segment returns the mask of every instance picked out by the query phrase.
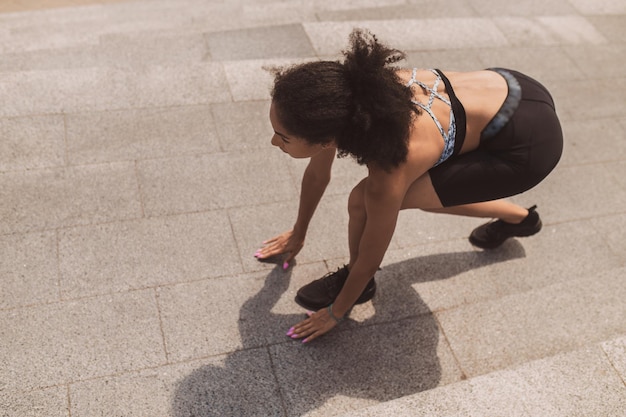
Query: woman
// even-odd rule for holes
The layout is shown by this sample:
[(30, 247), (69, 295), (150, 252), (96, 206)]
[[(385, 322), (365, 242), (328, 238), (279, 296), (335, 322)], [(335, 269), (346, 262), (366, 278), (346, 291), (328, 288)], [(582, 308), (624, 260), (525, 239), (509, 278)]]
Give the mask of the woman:
[(542, 228), (535, 206), (527, 209), (500, 199), (528, 190), (540, 182), (556, 165), (562, 152), (562, 133), (550, 93), (535, 80), (513, 70), (495, 69), (471, 72), (444, 72), (437, 70), (399, 69), (390, 65), (404, 58), (403, 54), (380, 43), (369, 32), (354, 30), (350, 37), (351, 49), (345, 52), (344, 62), (323, 61), (301, 64), (276, 73), (269, 118), (275, 133), (270, 142), (294, 158), (311, 158), (303, 177), (298, 217), (293, 229), (269, 240), (254, 256), (263, 259), (283, 253), (287, 255), (284, 267), (302, 249), (308, 225), (330, 179), (331, 166), (336, 153), (340, 156), (350, 155), (368, 168), (368, 176), (353, 189), (348, 200), (349, 222), (348, 238), (350, 257), (348, 265), (301, 288), (296, 298), (299, 304), (311, 310), (308, 318), (289, 329), (288, 336), (308, 342), (331, 330), (355, 304), (370, 301), (376, 290), (374, 277), (392, 237), (400, 209), (416, 208), (433, 212), (498, 219), (476, 228), (470, 236), (471, 243), (485, 249), (495, 248), (512, 236), (532, 236)]

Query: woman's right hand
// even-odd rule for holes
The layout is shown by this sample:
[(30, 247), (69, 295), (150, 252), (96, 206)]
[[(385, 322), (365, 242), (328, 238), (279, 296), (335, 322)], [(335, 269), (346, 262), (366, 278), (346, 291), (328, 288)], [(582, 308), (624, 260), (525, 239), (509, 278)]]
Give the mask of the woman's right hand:
[(266, 259), (281, 254), (287, 254), (283, 264), (283, 269), (287, 269), (291, 261), (300, 251), (304, 245), (304, 236), (300, 236), (292, 230), (290, 230), (263, 242), (263, 247), (257, 250), (255, 257), (260, 260)]

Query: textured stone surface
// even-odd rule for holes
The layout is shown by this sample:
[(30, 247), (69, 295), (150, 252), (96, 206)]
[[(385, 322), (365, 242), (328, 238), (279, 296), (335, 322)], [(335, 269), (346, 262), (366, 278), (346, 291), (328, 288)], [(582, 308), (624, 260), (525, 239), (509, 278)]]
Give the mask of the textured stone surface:
[[(624, 333), (626, 325), (622, 319), (626, 313), (626, 306), (623, 302), (625, 288), (623, 284), (624, 268), (615, 270), (520, 294), (440, 312), (436, 314), (464, 371), (470, 376), (474, 376), (575, 348), (588, 343), (603, 341)], [(531, 303), (534, 307), (528, 308)]]
[(528, 417), (547, 414), (553, 416), (619, 415), (625, 404), (625, 389), (598, 346), (588, 348), (540, 360), (459, 383), (437, 388), (423, 394), (410, 396), (356, 412), (344, 414), (345, 417), (374, 417), (390, 415), (407, 416), (444, 416), (457, 415), (482, 417), (489, 416), (501, 416), (504, 409), (511, 416)]
[(66, 386), (60, 386), (40, 390), (28, 391), (2, 390), (2, 396), (0, 396), (0, 411), (3, 416), (38, 417), (69, 417), (68, 391)]
[(226, 151), (248, 150), (261, 149), (266, 150), (274, 133), (268, 118), (270, 105), (270, 100), (259, 101), (215, 104), (211, 107), (212, 113), (216, 121), (216, 129), (219, 134), (221, 148)]
[(77, 114), (67, 116), (67, 137), (68, 159), (71, 164), (89, 164), (112, 161), (144, 159), (215, 152), (220, 150), (215, 124), (209, 106), (180, 107), (145, 109)]
[(0, 172), (7, 171), (62, 166), (65, 160), (64, 124), (62, 116), (37, 116), (30, 117), (7, 119), (0, 119), (0, 158)]
[(55, 232), (34, 233), (0, 236), (0, 253), (2, 253), (2, 261), (0, 265), (0, 275), (2, 279), (2, 292), (0, 292), (0, 309), (51, 301), (59, 300), (57, 248), (57, 237)]
[[(350, 331), (336, 332), (310, 346), (303, 346), (299, 341), (273, 346), (270, 350), (289, 416), (304, 415), (317, 416), (334, 415), (433, 388), (440, 384), (446, 384), (460, 380), (461, 376), (447, 345), (441, 341), (441, 336), (433, 315), (424, 315), (413, 319), (401, 320), (386, 326), (369, 326)], [(303, 369), (315, 369), (315, 372), (302, 372)]]
[(238, 415), (261, 415), (266, 416), (281, 415), (282, 409), (277, 385), (271, 369), (271, 361), (266, 349), (253, 349), (245, 351), (198, 361), (194, 361), (92, 380), (74, 384), (70, 388), (72, 415), (82, 417), (119, 415), (148, 415), (156, 417), (211, 416)]
[(226, 101), (230, 101), (230, 94), (222, 66), (214, 63), (193, 63), (188, 65), (158, 66), (128, 70), (120, 68), (94, 68), (60, 69), (41, 71), (24, 71), (4, 74), (0, 82), (0, 117), (47, 113), (97, 111), (137, 107), (158, 106), (191, 105)]
[(291, 181), (284, 181), (290, 177), (283, 160), (286, 157), (271, 149), (240, 154), (232, 153), (202, 154), (189, 157), (170, 158), (166, 160), (149, 160), (138, 162), (139, 178), (146, 214), (152, 216), (209, 210), (255, 204), (264, 204), (281, 201), (291, 198), (295, 195), (295, 188)]
[(308, 38), (301, 25), (288, 25), (263, 28), (248, 29), (224, 32), (214, 32), (207, 35), (210, 52), (213, 59), (220, 60), (254, 59), (284, 57), (308, 57), (314, 53)]
[(165, 353), (157, 313), (154, 291), (150, 290), (104, 297), (65, 302), (0, 312), (0, 335), (3, 342), (0, 346), (0, 376), (6, 389), (22, 389), (51, 386), (88, 378), (161, 365), (165, 362)]
[(185, 215), (68, 229), (61, 231), (59, 236), (60, 286), (63, 297), (76, 297), (122, 291), (226, 275), (241, 272), (241, 265), (226, 212), (216, 212)]
[(626, 337), (621, 337), (616, 339), (602, 343), (602, 347), (604, 351), (608, 357), (614, 369), (618, 373), (622, 380), (626, 383)]
[[(370, 30), (386, 43), (403, 50), (433, 50), (451, 48), (499, 46), (508, 43), (503, 35), (490, 20), (479, 18), (440, 18), (442, 19), (389, 20), (337, 22), (303, 23), (305, 29), (317, 53), (321, 55), (332, 55), (345, 48), (345, 40), (354, 27), (362, 27)], [(455, 27), (455, 32), (445, 29), (451, 26)]]
[(304, 311), (292, 301), (299, 284), (303, 285), (312, 277), (318, 277), (327, 272), (323, 265), (318, 263), (302, 266), (292, 271), (283, 272), (281, 267), (277, 267), (268, 272), (242, 276), (232, 276), (161, 288), (158, 293), (168, 354), (172, 360), (179, 361), (243, 349), (255, 348), (288, 340), (285, 335), (290, 327), (304, 318)]
[(141, 205), (139, 200), (137, 180), (133, 163), (113, 163), (109, 164), (18, 172), (0, 173), (0, 199), (4, 202), (0, 207), (0, 234), (15, 232), (25, 232), (106, 221), (121, 220), (140, 217), (141, 213)]

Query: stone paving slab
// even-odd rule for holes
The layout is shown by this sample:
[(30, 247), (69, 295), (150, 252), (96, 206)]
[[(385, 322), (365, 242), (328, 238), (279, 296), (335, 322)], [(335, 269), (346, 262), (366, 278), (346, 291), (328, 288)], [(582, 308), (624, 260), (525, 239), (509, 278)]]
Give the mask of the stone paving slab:
[(602, 343), (602, 347), (604, 351), (608, 357), (613, 367), (621, 377), (622, 381), (626, 384), (626, 336), (622, 336), (624, 337), (617, 338), (613, 340)]
[(601, 100), (594, 101), (593, 106), (586, 106), (585, 111), (586, 117), (590, 119), (598, 119), (610, 117), (622, 118), (626, 110), (626, 104), (623, 99), (623, 94), (626, 89), (626, 77), (607, 79), (603, 78), (589, 79), (584, 82), (577, 80), (554, 80), (549, 83), (549, 87), (557, 105), (559, 117), (564, 121), (579, 120), (579, 103), (586, 98), (593, 96), (599, 91), (603, 91)]
[[(538, 80), (549, 87), (552, 80), (582, 80), (584, 77), (582, 70), (577, 66), (577, 62), (568, 55), (562, 46), (544, 46), (522, 47), (512, 48), (508, 47), (498, 48), (486, 48), (476, 51), (476, 55), (479, 57), (481, 64), (473, 67), (476, 68), (484, 68), (497, 67), (512, 68), (524, 73)], [(547, 55), (551, 59), (544, 59)]]
[(596, 274), (525, 293), (436, 313), (441, 326), (446, 329), (446, 335), (465, 373), (469, 376), (474, 376), (548, 356), (586, 344), (610, 339), (626, 332), (625, 324), (626, 310), (623, 278), (625, 272), (623, 268)]
[(611, 249), (619, 258), (622, 264), (626, 265), (626, 243), (623, 238), (626, 234), (626, 215), (620, 213), (619, 215), (602, 217), (590, 220), (600, 235), (603, 236)]
[(0, 143), (0, 172), (16, 170), (24, 170), (60, 166), (65, 164), (65, 156), (64, 121), (62, 116), (36, 116), (31, 117), (0, 119), (0, 135), (3, 139)]
[(6, 117), (33, 114), (114, 110), (135, 107), (161, 107), (168, 106), (206, 104), (216, 102), (230, 101), (231, 97), (227, 82), (221, 65), (214, 63), (199, 63), (182, 66), (153, 66), (141, 71), (129, 72), (121, 69), (107, 68), (85, 68), (9, 73), (5, 73), (0, 81), (0, 117)]
[[(208, 47), (200, 28), (197, 33), (152, 31), (144, 31), (136, 33), (105, 33), (99, 36), (98, 42), (82, 44), (56, 44), (42, 45), (40, 49), (31, 50), (25, 49), (6, 50), (2, 53), (3, 59), (0, 63), (0, 71), (5, 72), (34, 71), (97, 67), (106, 68), (129, 68), (140, 69), (145, 66), (157, 64), (167, 66), (175, 65), (181, 62), (204, 62), (210, 60)], [(56, 29), (68, 31), (68, 36), (72, 35), (72, 30), (68, 30), (65, 25), (61, 25)], [(98, 23), (89, 22), (89, 28)]]
[(67, 383), (72, 381), (161, 365), (165, 363), (165, 355), (154, 290), (149, 290), (36, 306), (0, 312), (0, 378), (3, 382), (3, 389), (14, 390), (24, 390)]
[(259, 149), (266, 150), (274, 133), (268, 118), (270, 105), (270, 100), (265, 100), (261, 101), (249, 101), (213, 104), (210, 108), (215, 121), (215, 127), (219, 135), (221, 149), (228, 152), (242, 151)]
[(565, 0), (559, 0), (547, 2), (539, 0), (523, 0), (512, 2), (504, 2), (496, 0), (466, 0), (476, 11), (479, 16), (512, 16), (561, 15), (571, 15), (576, 14), (576, 10), (572, 6), (572, 2)]
[(281, 160), (284, 156), (270, 150), (241, 153), (202, 154), (186, 157), (138, 161), (137, 167), (146, 216), (156, 216), (218, 209), (248, 205), (263, 204), (284, 201), (295, 197), (295, 190), (291, 181), (284, 181), (291, 176)]
[[(230, 352), (241, 349), (255, 348), (287, 341), (286, 334), (290, 326), (304, 317), (304, 311), (292, 301), (298, 285), (306, 281), (306, 277), (326, 274), (324, 263), (302, 265), (301, 267), (285, 272), (278, 267), (264, 273), (257, 273), (249, 275), (238, 275), (160, 288), (158, 292), (168, 356), (174, 362)], [(203, 317), (202, 321), (198, 323), (198, 317)]]
[(462, 17), (472, 17), (477, 15), (475, 9), (465, 0), (452, 0), (446, 3), (445, 9), (433, 2), (420, 0), (405, 2), (396, 2), (397, 4), (384, 5), (377, 2), (370, 7), (364, 7), (354, 10), (322, 10), (317, 13), (319, 20), (324, 21), (377, 20), (395, 20), (429, 18)]
[(599, 346), (590, 346), (572, 352), (554, 356), (468, 380), (358, 411), (344, 414), (344, 417), (409, 416), (453, 416), (486, 417), (503, 415), (525, 417), (548, 415), (558, 417), (620, 415), (626, 404), (626, 388), (612, 368)]
[(2, 261), (0, 265), (0, 275), (2, 279), (2, 290), (0, 294), (0, 309), (14, 308), (19, 306), (50, 302), (59, 301), (57, 250), (57, 234), (53, 231), (36, 233), (18, 234), (0, 236), (0, 253), (2, 253)]
[(142, 215), (134, 163), (116, 163), (65, 168), (45, 169), (22, 172), (11, 172), (0, 174), (0, 200), (4, 202), (0, 207), (0, 234), (41, 230), (111, 221), (137, 218)]
[(613, 40), (614, 43), (619, 42), (626, 42), (626, 35), (622, 29), (626, 20), (626, 15), (608, 15), (604, 16), (588, 16), (587, 18), (606, 38)]
[(624, 77), (623, 67), (615, 58), (615, 56), (623, 56), (626, 51), (626, 44), (616, 44), (612, 43), (610, 44), (590, 46), (564, 47), (564, 51), (576, 62), (576, 66), (581, 69), (586, 78), (593, 78), (604, 77), (608, 79)]
[(158, 158), (205, 153), (220, 152), (220, 146), (216, 126), (209, 105), (138, 109), (104, 112), (71, 114), (66, 116), (66, 128), (67, 158), (70, 164), (75, 165), (91, 164), (116, 161)]
[(375, 402), (386, 401), (432, 388), (440, 384), (446, 384), (461, 380), (461, 374), (447, 345), (439, 340), (443, 338), (432, 315), (424, 315), (411, 319), (403, 320), (382, 326), (366, 327), (337, 333), (310, 346), (304, 346), (298, 341), (288, 344), (273, 345), (270, 349), (278, 381), (281, 387), (288, 416), (319, 416), (334, 415), (366, 406)]
[(266, 348), (248, 350), (202, 360), (182, 363), (75, 383), (70, 386), (69, 393), (71, 400), (72, 417), (120, 416), (182, 417), (187, 416), (270, 416), (283, 416), (277, 383), (271, 371), (272, 363)]
[[(467, 47), (472, 48), (502, 46), (508, 44), (503, 34), (490, 19), (479, 18), (443, 18), (437, 19), (391, 20), (302, 23), (318, 55), (332, 55), (345, 48), (345, 40), (354, 27), (367, 28), (377, 35), (380, 40), (401, 50), (410, 51), (418, 44), (420, 50), (454, 49)], [(455, 27), (455, 31), (447, 31), (448, 27)], [(419, 35), (419, 43), (415, 40)]]
[(583, 14), (590, 15), (621, 14), (626, 14), (626, 6), (621, 0), (570, 0), (570, 3), (575, 6), (577, 10)]
[[(484, 302), (534, 289), (539, 289), (561, 282), (565, 283), (584, 276), (620, 267), (624, 261), (622, 253), (611, 251), (607, 244), (589, 223), (569, 223), (567, 229), (549, 226), (532, 242), (527, 240), (511, 241), (497, 251), (478, 251), (472, 248), (465, 239), (412, 247), (388, 253), (384, 265), (393, 265), (397, 256), (412, 261), (404, 261), (408, 268), (402, 268), (390, 276), (387, 266), (379, 274), (383, 279), (389, 279), (390, 283), (401, 282), (403, 287), (413, 289), (423, 300), (431, 312), (444, 311), (465, 305)], [(555, 251), (555, 242), (573, 242)], [(390, 295), (388, 302), (393, 302), (394, 297), (401, 297), (402, 291), (398, 289), (399, 294)], [(409, 305), (404, 312), (412, 311), (415, 307)], [(395, 311), (390, 316), (400, 313)], [(551, 264), (551, 268), (544, 267)]]
[(2, 394), (0, 397), (0, 410), (4, 416), (37, 417), (70, 417), (69, 411), (68, 394), (68, 390), (66, 386), (60, 386), (41, 390), (27, 391), (14, 391), (2, 390)]
[[(567, 166), (558, 166), (543, 182), (533, 189), (529, 195), (533, 195), (533, 201), (541, 202), (542, 216), (553, 222), (563, 222), (578, 219), (584, 219), (607, 215), (616, 214), (622, 212), (621, 208), (626, 202), (626, 188), (618, 182), (608, 164), (598, 164)], [(571, 180), (576, 177), (576, 181)]]
[(239, 258), (227, 214), (221, 210), (208, 213), (180, 215), (66, 229), (59, 231), (58, 251), (59, 255), (59, 289), (64, 299), (118, 292), (239, 273), (241, 269)]
[[(289, 217), (283, 218), (282, 213), (293, 212), (297, 211), (297, 199), (289, 202), (255, 206), (254, 208), (244, 207), (231, 210), (233, 222), (233, 230), (242, 252), (242, 261), (246, 270), (250, 271), (257, 270), (264, 267), (252, 255), (262, 246), (262, 242), (281, 233), (292, 229), (295, 218)], [(321, 202), (309, 227), (305, 246), (298, 256), (298, 262), (305, 263), (315, 262), (322, 259), (337, 258), (349, 255), (347, 241), (348, 220), (346, 206), (348, 197), (328, 198)], [(342, 236), (344, 239), (337, 239), (336, 236)]]
[(270, 28), (261, 28), (222, 32), (213, 32), (206, 35), (212, 59), (218, 60), (259, 59), (285, 57), (308, 57), (314, 53), (307, 35), (301, 25), (288, 25), (284, 26), (274, 26)]
[(626, 136), (626, 130), (622, 124), (616, 124), (614, 118), (601, 119), (582, 121), (572, 121), (566, 124), (563, 129), (564, 135), (567, 139), (567, 143), (564, 149), (562, 160), (560, 163), (562, 166), (595, 163), (599, 163), (623, 159), (626, 155), (626, 145), (625, 141), (618, 139)]
[(626, 189), (626, 162), (622, 161), (615, 161), (617, 162), (612, 162), (604, 164), (611, 173), (612, 174), (612, 178), (622, 186), (622, 188)]

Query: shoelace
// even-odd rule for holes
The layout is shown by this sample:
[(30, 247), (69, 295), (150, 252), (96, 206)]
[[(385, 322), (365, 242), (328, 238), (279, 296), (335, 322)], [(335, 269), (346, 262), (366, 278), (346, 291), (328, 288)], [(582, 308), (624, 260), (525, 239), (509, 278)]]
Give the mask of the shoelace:
[(345, 280), (343, 277), (336, 277), (335, 279), (331, 278), (335, 275), (338, 275), (343, 268), (344, 270), (343, 266), (342, 268), (338, 268), (337, 271), (326, 274), (322, 279), (326, 286), (327, 290), (331, 293), (335, 292), (340, 286), (339, 281), (342, 281), (341, 285), (342, 287)]
[(487, 226), (486, 231), (487, 236), (492, 237), (498, 238), (501, 236), (502, 228), (503, 225), (501, 221), (498, 220), (493, 222)]

